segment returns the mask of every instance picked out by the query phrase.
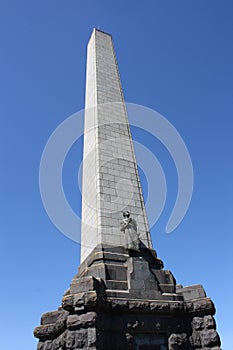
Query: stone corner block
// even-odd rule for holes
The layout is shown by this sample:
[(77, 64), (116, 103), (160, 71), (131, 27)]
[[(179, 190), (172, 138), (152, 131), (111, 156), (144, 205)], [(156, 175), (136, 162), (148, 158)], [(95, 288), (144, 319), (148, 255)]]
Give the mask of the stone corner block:
[(205, 347), (210, 348), (215, 346), (220, 346), (220, 339), (218, 333), (213, 329), (206, 329), (201, 332), (201, 336), (202, 346)]
[(52, 324), (56, 323), (56, 322), (59, 317), (64, 311), (62, 310), (57, 310), (55, 311), (47, 312), (42, 315), (41, 320), (41, 325), (45, 325)]
[(204, 289), (202, 285), (191, 285), (193, 286), (188, 286), (181, 288), (177, 288), (176, 293), (183, 296), (184, 300), (187, 301), (195, 299), (205, 298), (206, 296), (205, 290)]
[(90, 291), (97, 290), (101, 282), (94, 277), (92, 276), (88, 276), (86, 277), (74, 278), (70, 286), (70, 293), (73, 294)]

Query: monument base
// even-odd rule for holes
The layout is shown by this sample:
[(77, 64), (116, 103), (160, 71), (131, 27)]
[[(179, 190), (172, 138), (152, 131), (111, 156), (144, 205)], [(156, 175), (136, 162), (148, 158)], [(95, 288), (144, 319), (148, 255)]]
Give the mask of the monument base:
[(216, 325), (213, 317), (215, 310), (213, 303), (206, 295), (202, 285), (184, 287), (177, 285), (175, 279), (170, 271), (164, 270), (162, 261), (157, 258), (155, 251), (144, 247), (138, 251), (128, 251), (123, 247), (97, 246), (79, 268), (79, 273), (74, 278), (62, 301), (62, 306), (56, 311), (45, 313), (41, 319), (41, 325), (35, 328), (34, 334), (39, 340), (37, 350), (73, 350), (86, 349), (95, 350), (99, 349), (116, 350), (134, 349), (143, 350), (168, 350), (185, 349), (220, 350), (220, 340), (216, 330)]

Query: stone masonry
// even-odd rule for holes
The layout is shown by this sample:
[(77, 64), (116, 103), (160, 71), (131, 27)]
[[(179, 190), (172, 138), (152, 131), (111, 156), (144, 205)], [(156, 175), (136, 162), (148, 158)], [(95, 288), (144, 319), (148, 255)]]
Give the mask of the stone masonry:
[(179, 349), (200, 350), (220, 350), (220, 341), (213, 316), (215, 312), (214, 304), (206, 295), (202, 285), (196, 285), (185, 287), (176, 284), (175, 278), (170, 271), (164, 270), (162, 261), (156, 257), (155, 251), (145, 248), (137, 252), (127, 250), (122, 247), (117, 248), (98, 246), (79, 267), (79, 272), (72, 281), (62, 300), (62, 306), (56, 311), (45, 313), (41, 319), (41, 325), (35, 329), (34, 334), (39, 339), (38, 350), (50, 350), (107, 349), (111, 350), (138, 349), (174, 350)]
[(123, 96), (118, 69), (111, 36), (98, 30), (94, 30), (88, 45), (86, 77), (85, 128), (83, 174), (82, 230), (81, 262), (85, 259), (97, 244), (124, 245), (124, 237), (119, 228), (119, 221), (122, 215), (122, 211), (126, 208), (136, 217), (141, 239), (147, 247), (151, 247), (151, 241), (137, 167)]
[[(163, 263), (152, 248), (139, 177), (116, 60), (111, 36), (99, 30), (94, 29), (88, 47), (87, 66), (83, 175), (82, 226), (82, 249), (81, 264), (62, 300), (61, 306), (55, 311), (48, 312), (42, 315), (40, 327), (35, 327), (34, 334), (39, 340), (37, 350), (128, 350), (220, 350), (220, 341), (214, 318), (215, 308), (212, 301), (206, 294), (201, 284), (185, 287), (178, 285), (171, 271), (163, 269)], [(121, 217), (124, 210), (124, 219)]]

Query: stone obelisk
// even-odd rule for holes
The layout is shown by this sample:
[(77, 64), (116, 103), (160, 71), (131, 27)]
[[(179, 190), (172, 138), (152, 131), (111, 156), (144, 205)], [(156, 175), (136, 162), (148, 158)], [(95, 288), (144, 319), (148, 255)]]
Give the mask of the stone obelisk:
[(163, 264), (152, 247), (135, 155), (123, 95), (112, 39), (110, 35), (94, 28), (88, 46), (87, 59), (83, 173), (82, 224), (81, 261), (77, 275), (73, 279), (62, 300), (62, 306), (57, 310), (43, 314), (40, 326), (36, 327), (34, 334), (39, 339), (38, 350), (68, 350), (91, 349), (123, 350), (127, 349), (148, 350), (170, 350), (183, 349), (190, 350), (203, 349), (220, 350), (220, 341), (213, 316), (215, 312), (214, 304), (206, 295), (202, 285), (196, 285), (185, 287), (176, 284), (176, 280), (170, 271), (163, 269)]
[(119, 229), (119, 220), (124, 209), (129, 211), (133, 216), (137, 217), (137, 225), (140, 232), (140, 238), (147, 247), (151, 247), (151, 242), (135, 157), (119, 74), (111, 36), (98, 30), (94, 30), (89, 41), (87, 53), (85, 117), (83, 183), (82, 220), (82, 235), (81, 262), (85, 259), (97, 244), (106, 244), (116, 246), (122, 246), (125, 242), (124, 234)]

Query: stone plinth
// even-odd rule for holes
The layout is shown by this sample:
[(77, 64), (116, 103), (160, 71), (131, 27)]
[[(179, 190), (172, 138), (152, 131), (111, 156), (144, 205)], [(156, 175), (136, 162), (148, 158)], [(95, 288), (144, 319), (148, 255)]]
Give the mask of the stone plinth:
[(146, 248), (136, 251), (128, 251), (122, 247), (111, 249), (107, 246), (98, 246), (79, 268), (79, 272), (72, 281), (62, 300), (62, 305), (58, 310), (44, 314), (41, 319), (41, 325), (35, 329), (34, 335), (39, 339), (38, 350), (51, 350), (106, 349), (110, 350), (141, 349), (173, 350), (180, 349), (200, 349), (205, 350), (210, 349), (215, 350), (219, 349), (220, 342), (213, 316), (215, 312), (214, 304), (206, 295), (202, 286), (196, 285), (187, 287), (177, 286), (175, 279), (170, 271), (164, 270), (162, 261), (157, 258), (153, 250)]

